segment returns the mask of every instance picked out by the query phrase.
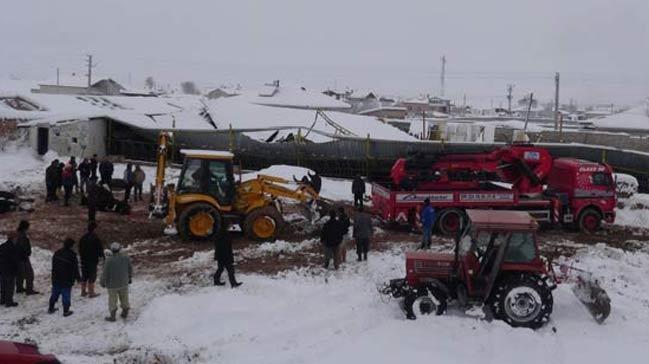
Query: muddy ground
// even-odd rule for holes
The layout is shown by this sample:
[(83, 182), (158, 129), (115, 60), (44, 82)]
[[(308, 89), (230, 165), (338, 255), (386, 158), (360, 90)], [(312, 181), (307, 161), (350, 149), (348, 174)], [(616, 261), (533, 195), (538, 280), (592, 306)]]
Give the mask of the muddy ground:
[[(148, 199), (145, 195), (144, 202), (133, 203), (130, 215), (122, 215), (106, 212), (97, 212), (98, 234), (106, 244), (117, 241), (129, 247), (129, 252), (139, 272), (157, 275), (171, 275), (181, 273), (188, 268), (173, 263), (191, 257), (197, 252), (209, 252), (212, 248), (211, 242), (181, 242), (177, 238), (164, 236), (162, 221), (148, 218)], [(85, 231), (87, 223), (87, 212), (76, 196), (69, 207), (64, 207), (61, 202), (46, 203), (41, 196), (36, 199), (33, 212), (17, 212), (0, 215), (0, 231), (7, 231), (15, 228), (21, 219), (28, 219), (31, 223), (30, 236), (34, 245), (54, 251), (60, 246), (63, 239), (69, 237), (78, 240)], [(635, 250), (649, 245), (649, 230), (611, 225), (592, 235), (584, 234), (573, 231), (556, 229), (547, 230), (540, 232), (541, 247), (543, 254), (552, 258), (562, 255), (569, 256), (582, 246), (602, 243), (626, 250)], [(237, 266), (239, 271), (267, 274), (272, 274), (293, 268), (320, 266), (322, 257), (318, 244), (312, 244), (297, 251), (273, 251), (267, 254), (240, 257)], [(396, 243), (410, 243), (414, 247), (420, 239), (420, 235), (404, 231), (381, 229), (381, 233), (375, 235), (371, 249), (380, 250), (390, 249)], [(299, 221), (285, 231), (281, 239), (287, 241), (296, 243), (309, 239), (317, 238), (317, 229), (308, 229), (309, 221)], [(234, 233), (235, 254), (260, 244), (247, 239), (240, 233)], [(452, 248), (452, 239), (434, 236), (434, 244), (442, 244)]]

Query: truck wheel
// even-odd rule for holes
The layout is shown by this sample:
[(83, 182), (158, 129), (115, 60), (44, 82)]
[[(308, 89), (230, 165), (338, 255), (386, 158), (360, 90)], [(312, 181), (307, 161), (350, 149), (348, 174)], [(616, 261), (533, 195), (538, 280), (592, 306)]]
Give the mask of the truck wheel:
[(432, 287), (424, 287), (417, 292), (413, 292), (406, 296), (404, 303), (404, 307), (408, 319), (415, 319), (418, 317), (429, 315), (441, 315), (446, 311), (447, 305), (446, 295), (439, 289)]
[(587, 208), (580, 213), (578, 221), (578, 227), (579, 231), (586, 233), (594, 233), (600, 228), (601, 224), (602, 217), (600, 213), (596, 210), (592, 208)]
[(247, 237), (257, 241), (272, 241), (276, 240), (284, 223), (283, 217), (275, 207), (271, 206), (267, 206), (253, 210), (247, 215), (244, 221), (244, 230)]
[(185, 241), (194, 240), (205, 240), (213, 238), (219, 231), (221, 227), (221, 217), (219, 211), (212, 205), (205, 203), (196, 203), (184, 209), (178, 219), (178, 231), (181, 239)]
[(442, 210), (437, 222), (439, 230), (442, 235), (453, 237), (457, 234), (457, 232), (461, 227), (465, 225), (465, 219), (464, 214), (461, 210), (453, 208)]
[(524, 327), (536, 329), (542, 326), (548, 321), (553, 309), (553, 299), (551, 290), (546, 283), (541, 277), (530, 274), (519, 274), (508, 278), (496, 287), (492, 303), (492, 310), (495, 318), (503, 320), (513, 327)]

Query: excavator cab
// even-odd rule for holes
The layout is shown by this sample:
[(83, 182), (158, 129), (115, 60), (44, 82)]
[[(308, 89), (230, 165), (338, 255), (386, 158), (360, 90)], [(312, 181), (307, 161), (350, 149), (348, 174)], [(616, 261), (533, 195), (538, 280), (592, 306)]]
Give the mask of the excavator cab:
[(225, 213), (232, 211), (236, 190), (233, 171), (233, 154), (221, 151), (201, 150), (180, 150), (185, 157), (181, 173), (175, 188), (167, 188), (169, 206), (166, 221), (169, 226), (176, 224), (178, 234), (185, 240), (202, 240), (212, 238), (221, 230)]
[(233, 165), (231, 157), (220, 157), (197, 155), (186, 155), (185, 161), (183, 167), (178, 183), (177, 190), (177, 194), (204, 194), (210, 196), (218, 201), (220, 205), (225, 206), (232, 205), (235, 194), (235, 183), (233, 173)]

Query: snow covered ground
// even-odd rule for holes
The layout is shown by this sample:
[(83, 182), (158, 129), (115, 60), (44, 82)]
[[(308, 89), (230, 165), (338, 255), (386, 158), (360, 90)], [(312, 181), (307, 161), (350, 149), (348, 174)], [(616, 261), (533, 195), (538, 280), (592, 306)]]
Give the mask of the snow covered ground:
[[(540, 330), (514, 329), (501, 322), (488, 322), (452, 307), (446, 316), (424, 318), (414, 321), (405, 320), (396, 300), (387, 300), (379, 295), (375, 285), (404, 274), (403, 249), (413, 248), (399, 245), (394, 250), (371, 254), (367, 263), (348, 263), (342, 271), (335, 272), (314, 268), (284, 272), (274, 276), (238, 275), (245, 284), (238, 289), (207, 286), (209, 272), (204, 272), (198, 281), (183, 277), (161, 280), (137, 276), (131, 288), (133, 315), (127, 322), (105, 323), (102, 319), (106, 309), (105, 292), (97, 299), (80, 299), (76, 289), (73, 299), (74, 315), (68, 318), (45, 314), (47, 296), (19, 297), (20, 306), (16, 309), (0, 308), (0, 337), (19, 341), (29, 339), (40, 343), (42, 350), (56, 353), (65, 363), (99, 363), (126, 362), (149, 363), (383, 363), (406, 362), (465, 363), (511, 363), (523, 360), (528, 363), (581, 363), (642, 362), (649, 353), (649, 282), (645, 279), (649, 271), (649, 250), (630, 253), (598, 245), (577, 253), (580, 265), (591, 270), (601, 279), (613, 302), (613, 312), (604, 325), (596, 324), (582, 305), (573, 296), (568, 286), (562, 285), (554, 292), (555, 304), (551, 322)], [(51, 253), (38, 249), (35, 253), (35, 267), (46, 267)], [(46, 274), (45, 268), (37, 269), (37, 277)]]
[[(371, 252), (368, 262), (356, 263), (351, 252), (341, 272), (326, 271), (319, 267), (292, 269), (274, 275), (238, 274), (243, 286), (235, 290), (210, 285), (212, 267), (211, 252), (205, 251), (161, 269), (182, 267), (185, 273), (164, 276), (144, 273), (135, 266), (135, 278), (131, 290), (132, 316), (125, 322), (105, 323), (106, 293), (95, 299), (81, 298), (77, 287), (73, 295), (73, 316), (47, 315), (47, 293), (32, 297), (18, 296), (19, 308), (0, 308), (0, 339), (37, 341), (43, 352), (52, 352), (66, 363), (298, 363), (385, 363), (408, 362), (463, 363), (580, 363), (643, 362), (649, 354), (649, 250), (646, 246), (634, 252), (627, 252), (600, 244), (582, 247), (574, 258), (579, 266), (593, 272), (612, 298), (612, 314), (603, 325), (597, 325), (565, 284), (554, 291), (554, 311), (551, 321), (540, 330), (514, 329), (501, 322), (486, 322), (474, 313), (469, 315), (452, 307), (446, 316), (424, 318), (414, 321), (405, 320), (397, 302), (378, 295), (376, 285), (404, 275), (404, 251), (414, 249), (416, 245), (392, 241), (388, 250)], [(0, 154), (0, 188), (19, 185), (42, 190), (44, 167), (57, 156), (47, 155), (41, 159), (24, 149), (9, 147)], [(306, 239), (300, 242), (279, 241), (274, 244), (251, 245), (236, 251), (237, 261), (282, 253), (293, 254), (313, 249), (318, 240)], [(649, 210), (633, 208), (640, 205), (649, 206), (649, 195), (635, 194), (618, 214), (618, 224), (649, 227)], [(51, 252), (35, 247), (33, 257), (38, 289), (48, 292)], [(324, 178), (322, 194), (331, 199), (348, 198), (352, 182)], [(258, 172), (285, 177), (301, 177), (306, 170), (289, 166), (275, 166)], [(116, 177), (120, 177), (123, 165), (116, 167)], [(146, 169), (147, 177), (153, 178), (153, 169)], [(243, 177), (252, 179), (256, 172)]]

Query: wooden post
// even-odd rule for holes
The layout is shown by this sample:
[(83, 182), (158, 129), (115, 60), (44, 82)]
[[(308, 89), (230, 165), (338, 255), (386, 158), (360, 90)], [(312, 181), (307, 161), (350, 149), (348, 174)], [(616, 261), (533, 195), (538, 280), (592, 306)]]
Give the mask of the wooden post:
[(234, 137), (233, 132), (232, 125), (230, 122), (229, 127), (228, 139), (229, 151), (231, 153), (233, 153), (234, 149)]
[(366, 177), (369, 177), (370, 173), (369, 174), (370, 166), (370, 157), (371, 157), (370, 153), (371, 143), (370, 135), (371, 134), (367, 133), (366, 144), (366, 164), (365, 173)]
[(421, 140), (425, 140), (426, 138), (426, 125), (425, 114), (425, 110), (422, 110), (422, 127)]

